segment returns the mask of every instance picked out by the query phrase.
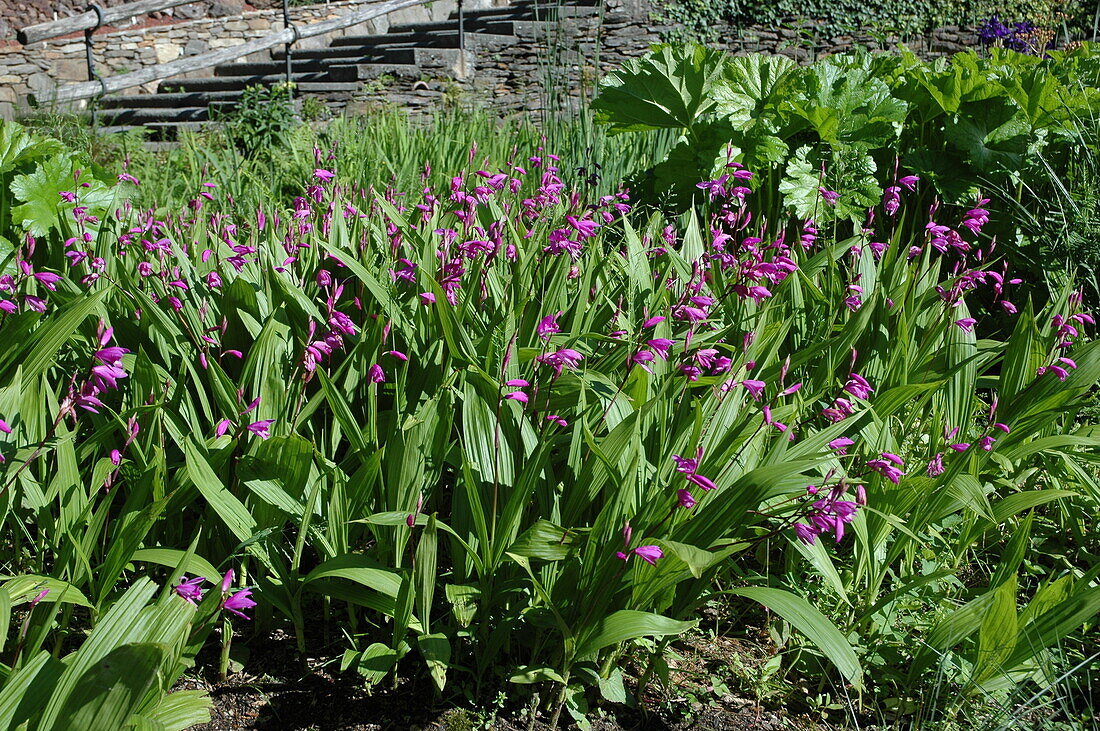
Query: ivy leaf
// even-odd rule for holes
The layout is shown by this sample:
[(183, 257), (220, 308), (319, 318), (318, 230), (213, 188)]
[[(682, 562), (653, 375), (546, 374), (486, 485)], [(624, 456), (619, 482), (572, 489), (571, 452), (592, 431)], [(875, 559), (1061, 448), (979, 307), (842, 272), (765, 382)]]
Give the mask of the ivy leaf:
[(6, 237), (0, 235), (0, 276), (7, 274), (15, 274), (18, 270), (15, 261), (14, 253), (16, 248)]
[(868, 208), (877, 204), (881, 196), (881, 188), (876, 177), (877, 166), (871, 154), (864, 152), (862, 148), (848, 148), (835, 151), (832, 157), (831, 164), (827, 165), (827, 187), (842, 192), (834, 208), (835, 217), (842, 219), (861, 218)]
[(11, 191), (23, 204), (12, 209), (11, 214), (13, 223), (21, 226), (31, 234), (37, 236), (43, 236), (51, 229), (59, 229), (58, 215), (64, 206), (73, 207), (60, 197), (62, 191), (72, 191), (74, 184), (71, 177), (72, 167), (71, 161), (66, 155), (58, 154), (40, 163), (32, 173), (16, 176), (11, 185)]

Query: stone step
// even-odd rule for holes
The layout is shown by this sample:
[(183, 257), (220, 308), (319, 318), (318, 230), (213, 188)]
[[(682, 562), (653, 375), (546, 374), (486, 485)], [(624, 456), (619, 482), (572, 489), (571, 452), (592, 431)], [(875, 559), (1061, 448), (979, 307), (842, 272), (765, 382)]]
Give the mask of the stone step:
[(476, 48), (489, 48), (515, 44), (523, 41), (519, 36), (508, 34), (477, 33), (475, 34), (467, 34), (465, 40), (467, 49)]
[[(296, 96), (314, 94), (324, 97), (332, 109), (342, 108), (355, 91), (363, 89), (362, 82), (388, 78), (402, 81), (385, 90), (384, 97), (393, 103), (411, 108), (425, 108), (443, 97), (448, 82), (419, 83), (426, 75), (438, 78), (457, 76), (462, 58), (458, 28), (458, 13), (453, 11), (448, 19), (430, 22), (395, 24), (384, 34), (343, 36), (331, 40), (328, 47), (292, 51), (292, 77)], [(238, 102), (244, 89), (253, 85), (273, 85), (285, 81), (285, 48), (271, 49), (272, 61), (231, 63), (215, 67), (211, 77), (162, 81), (156, 94), (105, 96), (101, 101), (101, 114), (108, 131), (125, 131), (142, 127), (150, 131), (151, 144), (172, 145), (179, 130), (201, 129)], [(563, 33), (569, 33), (570, 19), (592, 18), (603, 12), (603, 0), (553, 0), (514, 0), (509, 6), (469, 10), (462, 15), (466, 49), (513, 44), (546, 32), (554, 21), (564, 22)]]
[[(583, 1), (557, 4), (550, 2), (535, 2), (515, 3), (508, 7), (467, 10), (463, 13), (464, 19), (476, 21), (495, 18), (506, 19), (537, 19), (544, 20), (562, 17), (594, 14), (602, 11), (602, 0), (581, 0)], [(450, 13), (449, 19), (458, 19), (457, 10)]]
[(143, 128), (139, 125), (111, 125), (107, 126), (101, 126), (94, 128), (95, 134), (102, 136), (117, 134), (123, 134), (138, 129)]
[[(448, 77), (457, 76), (462, 52), (457, 49), (415, 49), (414, 63), (393, 63), (381, 62), (353, 63), (340, 63), (329, 66), (329, 70), (339, 70), (343, 73), (353, 74), (360, 80), (371, 80), (386, 76), (405, 79), (418, 79), (426, 75), (437, 76), (441, 73)], [(472, 68), (473, 59), (467, 59)]]
[[(270, 86), (284, 82), (287, 78), (282, 74), (261, 74), (253, 75), (211, 77), (192, 79), (173, 80), (162, 82), (158, 88), (167, 91), (181, 92), (204, 91), (219, 91), (240, 90), (253, 85)], [(312, 83), (328, 84), (334, 82), (354, 82), (357, 78), (354, 70), (341, 67), (331, 67), (323, 71), (294, 72), (290, 77), (298, 86), (300, 91), (305, 92), (308, 88), (304, 85)]]
[[(117, 125), (97, 128), (96, 134), (102, 136), (127, 133), (136, 130), (143, 130), (147, 135), (142, 141), (142, 146), (149, 151), (164, 151), (178, 148), (180, 143), (176, 139), (174, 128), (160, 128), (155, 131), (150, 130), (150, 128), (142, 125)], [(149, 139), (155, 134), (159, 139)], [(164, 139), (167, 134), (172, 139)]]
[[(242, 62), (226, 64), (215, 67), (214, 75), (218, 77), (261, 76), (285, 74), (285, 58), (278, 61), (264, 62)], [(376, 50), (360, 57), (363, 62), (396, 63), (401, 64), (416, 63), (415, 49), (411, 48)], [(342, 56), (323, 56), (308, 58), (301, 58), (294, 56), (292, 60), (292, 69), (293, 73), (314, 72), (324, 72), (332, 66), (334, 62), (338, 63), (348, 57)]]
[[(602, 12), (602, 7), (588, 6), (547, 6), (545, 16), (541, 11), (537, 15), (523, 16), (484, 16), (480, 18), (464, 18), (464, 29), (468, 32), (484, 29), (490, 32), (501, 32), (489, 28), (515, 22), (540, 22), (571, 18), (581, 18), (597, 16)], [(446, 20), (398, 24), (390, 26), (390, 33), (427, 32), (446, 29), (457, 29), (458, 23), (457, 14)]]
[(358, 90), (361, 87), (357, 81), (322, 81), (318, 82), (301, 82), (297, 84), (296, 91), (300, 94), (339, 94), (350, 93)]
[[(423, 34), (393, 34), (392, 38), (388, 36), (347, 36), (334, 40), (333, 44), (323, 48), (295, 49), (292, 54), (293, 58), (316, 58), (342, 55), (369, 54), (384, 50), (420, 47), (442, 47), (458, 48), (458, 31), (444, 31), (446, 32)], [(285, 48), (272, 49), (272, 58), (276, 60), (285, 58)], [(349, 42), (336, 43), (345, 39)]]
[(387, 76), (404, 79), (419, 79), (423, 73), (420, 66), (416, 64), (397, 64), (369, 63), (367, 64), (349, 64), (339, 68), (352, 70), (359, 80), (372, 80)]
[(102, 97), (99, 102), (100, 108), (104, 110), (126, 108), (193, 107), (207, 105), (213, 102), (233, 102), (239, 99), (242, 92), (238, 90), (221, 91), (166, 93), (125, 95), (110, 95)]
[(139, 125), (122, 126), (117, 129), (122, 131), (141, 127), (148, 131), (147, 141), (162, 142), (176, 140), (180, 132), (185, 130), (198, 132), (207, 127), (211, 123), (204, 121), (183, 121), (181, 122), (150, 122)]
[[(473, 10), (465, 10), (463, 15), (466, 20), (478, 20), (486, 18), (512, 19), (523, 17), (532, 17), (535, 13), (534, 5), (528, 4), (521, 5), (514, 5), (510, 7), (477, 9)], [(447, 17), (450, 19), (457, 19), (458, 15), (456, 10)], [(539, 10), (543, 10), (542, 5)]]
[[(154, 123), (204, 122), (211, 119), (211, 109), (206, 106), (168, 108), (158, 107), (104, 110), (99, 113), (105, 123), (113, 125), (144, 125)], [(229, 106), (222, 102), (222, 107)]]

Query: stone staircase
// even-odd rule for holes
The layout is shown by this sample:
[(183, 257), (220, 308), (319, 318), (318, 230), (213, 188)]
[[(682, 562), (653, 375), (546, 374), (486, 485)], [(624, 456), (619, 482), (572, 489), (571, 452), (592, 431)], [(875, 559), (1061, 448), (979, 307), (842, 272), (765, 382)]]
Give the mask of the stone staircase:
[[(457, 84), (469, 84), (477, 75), (478, 59), (539, 36), (579, 20), (598, 18), (604, 0), (515, 0), (508, 6), (464, 12), (464, 51), (460, 49), (458, 13), (453, 13), (447, 20), (391, 25), (386, 33), (371, 35), (347, 35), (333, 38), (327, 47), (292, 51), (292, 75), (295, 96), (316, 96), (335, 113), (343, 112), (349, 105), (391, 104), (417, 111), (434, 105)], [(155, 94), (112, 94), (99, 99), (98, 113), (101, 132), (119, 132), (141, 127), (150, 129), (149, 140), (173, 140), (180, 129), (201, 129), (235, 107), (247, 86), (280, 84), (286, 80), (285, 49), (272, 51), (271, 60), (257, 61), (244, 60), (214, 67), (212, 76), (202, 78), (170, 79), (160, 82)]]

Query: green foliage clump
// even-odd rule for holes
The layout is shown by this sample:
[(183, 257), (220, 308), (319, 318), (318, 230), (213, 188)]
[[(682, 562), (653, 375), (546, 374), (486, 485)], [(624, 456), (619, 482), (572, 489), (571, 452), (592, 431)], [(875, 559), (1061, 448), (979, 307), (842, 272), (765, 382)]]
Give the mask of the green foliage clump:
[(290, 145), (290, 136), (299, 123), (297, 119), (291, 96), (292, 87), (283, 82), (269, 87), (261, 86), (251, 86), (245, 89), (236, 105), (222, 118), (226, 133), (234, 145), (247, 156), (262, 156), (277, 157)]
[[(835, 721), (856, 693), (887, 713), (914, 707), (942, 683), (935, 710), (950, 718), (979, 703), (991, 724), (1012, 725), (1019, 700), (1055, 697), (1087, 656), (1099, 606), (1096, 524), (1100, 430), (1086, 418), (1100, 374), (1100, 342), (1075, 282), (1063, 275), (1030, 302), (1005, 275), (975, 212), (969, 195), (1034, 149), (1053, 153), (1078, 126), (1062, 114), (1062, 91), (1096, 71), (1088, 51), (1056, 56), (1067, 68), (1048, 76), (1048, 62), (996, 56), (997, 79), (975, 79), (971, 57), (932, 66), (855, 56), (797, 71), (788, 60), (664, 48), (609, 78), (596, 108), (607, 126), (546, 129), (454, 116), (420, 129), (398, 119), (348, 120), (288, 140), (278, 163), (187, 143), (156, 167), (141, 159), (116, 179), (83, 169), (78, 154), (9, 125), (0, 126), (0, 341), (0, 521), (9, 540), (1, 546), (0, 609), (32, 602), (40, 585), (71, 605), (47, 614), (41, 603), (13, 633), (28, 647), (0, 670), (0, 699), (61, 697), (101, 649), (122, 642), (125, 683), (98, 665), (72, 706), (117, 704), (130, 726), (175, 728), (196, 716), (165, 716), (166, 692), (221, 615), (221, 670), (229, 665), (232, 624), (217, 610), (247, 609), (260, 635), (283, 629), (304, 660), (320, 650), (318, 626), (337, 628), (339, 668), (369, 686), (413, 672), (448, 700), (495, 697), (492, 719), (514, 698), (556, 721), (564, 712), (584, 726), (601, 705), (644, 701), (652, 684), (671, 685), (670, 653), (708, 604), (766, 615), (777, 656), (745, 681), (762, 698), (778, 683), (804, 679), (814, 711)], [(913, 149), (931, 149), (953, 165), (939, 178), (931, 166), (890, 212), (880, 188), (922, 161)], [(937, 214), (958, 240), (941, 250), (929, 244), (927, 203), (939, 194)], [(619, 174), (637, 165), (650, 188), (617, 190)], [(1081, 114), (1097, 95), (1084, 82), (1067, 104)], [(21, 684), (35, 662), (51, 669), (28, 695)], [(70, 701), (45, 701), (44, 729)]]
[(659, 0), (654, 14), (657, 20), (674, 26), (667, 40), (675, 42), (693, 41), (722, 44), (721, 29), (755, 26), (804, 28), (814, 37), (833, 37), (856, 32), (886, 32), (904, 37), (928, 32), (933, 28), (950, 25), (973, 26), (995, 15), (1005, 23), (1029, 21), (1043, 27), (1068, 30), (1074, 37), (1092, 28), (1094, 6), (1079, 0), (1008, 0), (1004, 2), (979, 0), (788, 0)]
[[(665, 46), (607, 76), (593, 105), (597, 118), (614, 131), (673, 130), (680, 138), (665, 160), (633, 176), (635, 190), (666, 211), (683, 211), (702, 194), (695, 186), (701, 171), (716, 175), (731, 158), (769, 180), (765, 188), (777, 192), (787, 213), (824, 220), (854, 221), (881, 199), (884, 189), (896, 183), (899, 168), (921, 177), (923, 207), (937, 200), (964, 206), (989, 196), (1017, 213), (988, 229), (1039, 282), (1045, 269), (1056, 273), (1069, 263), (1089, 265), (1072, 254), (1088, 247), (1086, 214), (1074, 214), (1074, 224), (1052, 231), (1038, 220), (1051, 214), (1050, 201), (1066, 189), (1065, 176), (1094, 181), (1086, 160), (1094, 160), (1097, 141), (1094, 120), (1100, 109), (1100, 55), (1088, 44), (1072, 52), (1054, 52), (1045, 60), (995, 48), (988, 59), (970, 52), (928, 64), (911, 53), (846, 52), (802, 67), (783, 57), (732, 57), (719, 51)], [(815, 186), (843, 192), (834, 206), (820, 209)], [(1096, 203), (1065, 200), (1062, 210), (1093, 212)], [(908, 222), (918, 230), (927, 222), (915, 217)]]

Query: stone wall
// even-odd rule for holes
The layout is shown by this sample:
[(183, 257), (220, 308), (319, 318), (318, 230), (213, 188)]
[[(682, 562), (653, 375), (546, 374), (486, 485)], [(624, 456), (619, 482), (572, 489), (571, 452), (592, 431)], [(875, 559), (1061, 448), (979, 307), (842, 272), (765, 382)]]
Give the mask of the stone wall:
[[(537, 111), (549, 106), (561, 109), (575, 106), (582, 95), (591, 96), (598, 79), (628, 59), (642, 55), (651, 45), (662, 42), (663, 35), (672, 28), (655, 24), (648, 0), (606, 0), (602, 17), (568, 19), (551, 25), (531, 23), (517, 24), (518, 42), (469, 41), (476, 68), (469, 83), (471, 99), (508, 111)], [(806, 36), (795, 29), (758, 26), (721, 28), (720, 36), (727, 39), (723, 47), (731, 53), (742, 55), (757, 52), (786, 55), (800, 62), (808, 62), (817, 57), (849, 50), (858, 45), (871, 48), (890, 48), (903, 41), (920, 56), (932, 58), (966, 50), (978, 44), (976, 30), (956, 27), (937, 28), (925, 37), (878, 39), (868, 36), (850, 35), (820, 38), (812, 45), (799, 41)]]
[[(233, 16), (204, 18), (95, 34), (93, 51), (97, 72), (103, 76), (110, 76), (214, 49), (237, 45), (283, 28), (281, 8), (252, 11)], [(28, 110), (28, 96), (32, 93), (45, 96), (55, 87), (71, 82), (88, 80), (83, 35), (74, 35), (24, 46), (14, 42), (0, 42), (0, 118), (10, 118)], [(429, 5), (409, 8), (327, 35), (301, 40), (295, 48), (324, 47), (337, 35), (385, 32), (389, 24), (445, 19), (455, 7), (455, 0), (438, 0)], [(332, 18), (381, 0), (343, 0), (338, 2), (291, 8), (292, 23), (303, 24)], [(154, 82), (146, 88), (137, 87), (126, 93), (152, 92), (156, 86)], [(268, 60), (267, 52), (240, 59), (251, 61)], [(194, 76), (208, 76), (212, 70), (205, 69)]]
[[(460, 84), (444, 70), (424, 67), (418, 70), (423, 78), (439, 78), (433, 88), (410, 91), (396, 83), (389, 91), (376, 83), (367, 83), (359, 101), (383, 102), (389, 96), (399, 106), (427, 106), (464, 90), (465, 98), (508, 111), (574, 107), (581, 96), (592, 92), (598, 79), (626, 59), (641, 55), (670, 29), (654, 23), (650, 0), (605, 0), (602, 16), (569, 18), (556, 23), (517, 22), (514, 37), (467, 35), (467, 50), (472, 68)], [(95, 35), (95, 58), (100, 74), (112, 75), (261, 37), (282, 27), (281, 11), (267, 8), (227, 17), (212, 17)], [(30, 92), (45, 97), (54, 86), (87, 79), (83, 40), (79, 36), (27, 46), (0, 45), (0, 118), (25, 110)], [(814, 36), (812, 25), (801, 28), (732, 27), (721, 29), (727, 50), (739, 54), (755, 52), (780, 53), (804, 62), (821, 55), (843, 51), (857, 44), (874, 47), (882, 41), (855, 35), (821, 38), (808, 45), (800, 39)], [(382, 33), (393, 23), (443, 20), (455, 7), (455, 0), (438, 0), (430, 5), (407, 9), (343, 31), (338, 34)], [(931, 57), (963, 50), (978, 41), (971, 29), (939, 28), (927, 37), (903, 39), (919, 54)], [(293, 21), (302, 24), (337, 16), (377, 0), (344, 0), (329, 4), (292, 8)], [(466, 0), (466, 8), (506, 5), (508, 0)], [(304, 39), (299, 48), (326, 46), (333, 36)], [(155, 90), (156, 82), (128, 93), (147, 93)], [(267, 52), (239, 60), (257, 61), (269, 59)], [(194, 75), (208, 76), (209, 68)]]
[[(15, 39), (15, 29), (77, 15), (85, 11), (89, 3), (85, 0), (0, 0), (0, 41)], [(120, 22), (116, 30), (137, 25), (155, 25), (157, 20), (172, 19), (192, 19), (233, 15), (238, 15), (246, 11), (271, 8), (281, 8), (281, 0), (197, 0), (189, 3)], [(101, 8), (121, 5), (132, 0), (97, 0)]]

